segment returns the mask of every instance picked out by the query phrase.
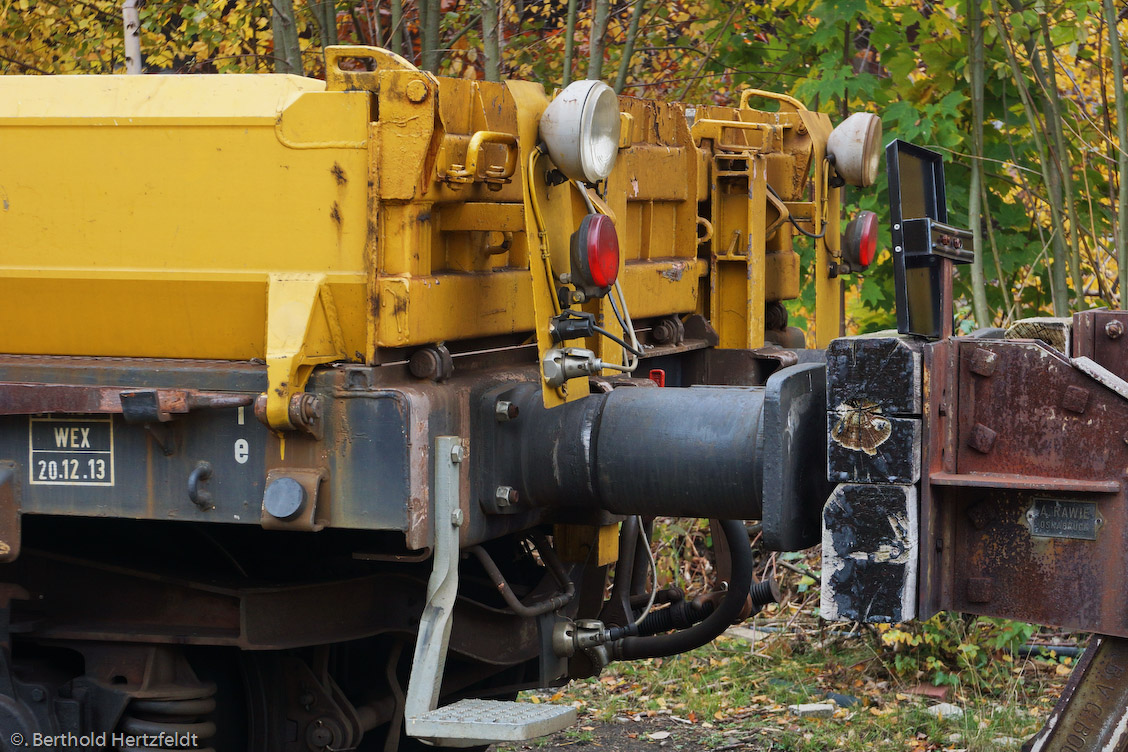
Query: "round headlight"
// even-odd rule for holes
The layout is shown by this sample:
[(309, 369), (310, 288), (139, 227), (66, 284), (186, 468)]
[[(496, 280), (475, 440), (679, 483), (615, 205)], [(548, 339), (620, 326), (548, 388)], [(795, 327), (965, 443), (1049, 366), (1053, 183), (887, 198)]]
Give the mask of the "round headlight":
[(560, 170), (571, 179), (594, 183), (607, 178), (613, 169), (617, 154), (620, 131), (620, 118), (617, 97), (611, 87), (601, 81), (585, 80), (572, 83), (559, 94), (543, 113), (540, 124), (540, 136), (546, 145), (551, 158)]
[(869, 113), (855, 113), (834, 129), (827, 142), (827, 157), (833, 157), (835, 170), (848, 184), (859, 187), (868, 187), (876, 181), (881, 151), (881, 141), (882, 129), (879, 117)]

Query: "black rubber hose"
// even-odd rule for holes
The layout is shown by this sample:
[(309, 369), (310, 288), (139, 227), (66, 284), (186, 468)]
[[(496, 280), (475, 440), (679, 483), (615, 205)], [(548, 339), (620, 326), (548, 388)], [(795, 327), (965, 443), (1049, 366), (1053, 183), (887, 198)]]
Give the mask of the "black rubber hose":
[(751, 548), (744, 522), (740, 520), (721, 520), (720, 527), (730, 550), (732, 580), (720, 605), (702, 621), (690, 628), (669, 634), (644, 637), (626, 637), (612, 644), (613, 658), (621, 660), (628, 660), (669, 656), (689, 651), (708, 643), (724, 632), (738, 616), (746, 603), (751, 589), (753, 564)]

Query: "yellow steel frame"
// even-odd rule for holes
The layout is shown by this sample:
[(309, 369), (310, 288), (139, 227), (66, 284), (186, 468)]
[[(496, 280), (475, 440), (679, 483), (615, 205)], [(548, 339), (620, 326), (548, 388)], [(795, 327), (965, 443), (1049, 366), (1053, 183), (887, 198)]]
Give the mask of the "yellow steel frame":
[[(557, 309), (558, 275), (568, 270), (567, 245), (587, 208), (579, 187), (545, 182), (552, 161), (538, 149), (538, 121), (549, 100), (540, 85), (439, 79), (376, 47), (329, 48), (327, 83), (291, 76), (0, 77), (0, 309), (6, 353), (267, 360), (267, 419), (277, 429), (289, 429), (288, 406), (317, 364), (337, 360), (379, 362), (381, 350), (503, 334), (533, 333), (541, 354), (553, 346), (546, 325)], [(826, 274), (838, 251), (838, 190), (828, 189), (825, 150), (830, 120), (785, 97), (777, 114), (749, 109), (747, 92), (740, 108), (700, 107), (691, 131), (683, 106), (621, 98), (623, 132), (616, 169), (591, 201), (617, 223), (622, 250), (621, 283), (634, 318), (702, 313), (710, 318), (726, 348), (762, 345), (764, 303), (797, 295), (799, 274), (787, 212), (827, 237), (816, 245), (817, 341), (822, 346), (837, 334), (839, 284)], [(587, 394), (587, 379), (574, 379), (559, 390), (544, 390), (549, 405)], [(583, 303), (610, 331), (620, 331), (606, 299)], [(613, 363), (622, 353), (604, 337), (582, 345)], [(699, 201), (712, 200), (712, 217), (698, 218)], [(713, 236), (702, 244), (698, 228), (709, 226)]]

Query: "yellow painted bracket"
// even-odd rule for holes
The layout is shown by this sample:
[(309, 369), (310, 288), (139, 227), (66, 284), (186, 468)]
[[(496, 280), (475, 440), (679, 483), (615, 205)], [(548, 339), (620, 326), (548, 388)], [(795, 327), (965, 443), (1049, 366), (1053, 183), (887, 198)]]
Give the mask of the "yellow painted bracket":
[(841, 209), (840, 188), (829, 188), (829, 171), (826, 159), (826, 144), (832, 130), (831, 122), (826, 114), (803, 110), (798, 114), (812, 137), (813, 150), (812, 161), (814, 166), (815, 216), (821, 222), (813, 226), (814, 233), (822, 231), (821, 221), (826, 225), (823, 237), (815, 242), (815, 266), (814, 275), (816, 295), (815, 327), (817, 348), (826, 348), (834, 338), (840, 336), (841, 302), (841, 279), (829, 275), (830, 266), (841, 258), (840, 239), (840, 219)]
[[(370, 46), (342, 46), (329, 46), (325, 49), (326, 67), (326, 87), (328, 91), (377, 91), (380, 72), (392, 70), (418, 71), (418, 69), (403, 57), (388, 50)], [(339, 63), (343, 60), (353, 60), (364, 61), (366, 69), (357, 71), (343, 69)], [(372, 66), (373, 70), (367, 70), (368, 65)]]
[(324, 274), (272, 274), (269, 279), (266, 342), (266, 361), (269, 387), (266, 402), (267, 425), (276, 430), (290, 430), (294, 428), (289, 416), (291, 399), (303, 391), (314, 366), (345, 358), (344, 340), (333, 299)]

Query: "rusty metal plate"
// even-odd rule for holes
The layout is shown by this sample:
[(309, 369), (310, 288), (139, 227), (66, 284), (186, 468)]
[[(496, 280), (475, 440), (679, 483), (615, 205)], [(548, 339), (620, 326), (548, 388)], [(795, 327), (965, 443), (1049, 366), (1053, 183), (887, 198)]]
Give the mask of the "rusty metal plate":
[[(1128, 444), (1123, 440), (1128, 422), (1128, 402), (1072, 366), (1065, 357), (1039, 343), (1015, 341), (959, 340), (957, 472), (961, 474), (977, 473), (1010, 474), (1058, 479), (1119, 480), (1128, 464)], [(972, 370), (972, 365), (983, 360), (983, 350), (995, 356), (995, 368), (989, 376), (981, 375)]]
[[(1128, 636), (1128, 594), (1117, 584), (1128, 580), (1128, 526), (1121, 494), (1095, 494), (1082, 501), (1078, 495), (1060, 496), (1017, 490), (932, 486), (932, 492), (952, 537), (941, 554), (944, 582), (943, 608), (1082, 630)], [(1095, 538), (1036, 535), (1028, 515), (1037, 499), (1045, 506), (1084, 504), (1107, 522), (1096, 529)]]

